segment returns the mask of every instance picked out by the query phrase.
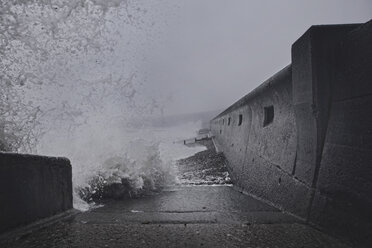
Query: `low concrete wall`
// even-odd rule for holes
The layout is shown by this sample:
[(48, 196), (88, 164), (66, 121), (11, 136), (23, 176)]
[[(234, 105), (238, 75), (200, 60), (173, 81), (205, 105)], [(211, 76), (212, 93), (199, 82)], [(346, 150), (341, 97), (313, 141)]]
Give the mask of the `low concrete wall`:
[(0, 233), (4, 232), (21, 225), (27, 224), (42, 218), (48, 217), (72, 208), (72, 171), (69, 159), (7, 153), (0, 153)]
[[(217, 148), (224, 153), (228, 161), (232, 179), (236, 185), (244, 191), (267, 200), (279, 207), (313, 223), (333, 230), (339, 233), (353, 232), (356, 239), (372, 241), (369, 237), (371, 228), (372, 190), (372, 51), (372, 21), (365, 24), (313, 26), (292, 45), (292, 64), (281, 71), (227, 109), (211, 121), (211, 128)], [(242, 123), (238, 124), (241, 117)]]

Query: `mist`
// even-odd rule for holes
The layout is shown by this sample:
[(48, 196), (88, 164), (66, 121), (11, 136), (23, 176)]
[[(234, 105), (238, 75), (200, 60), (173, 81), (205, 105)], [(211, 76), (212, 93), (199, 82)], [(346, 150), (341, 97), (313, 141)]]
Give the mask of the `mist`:
[(281, 1), (251, 1), (237, 0), (231, 1), (211, 0), (201, 1), (184, 1), (179, 10), (177, 20), (169, 25), (167, 35), (164, 39), (164, 50), (158, 50), (152, 66), (156, 65), (157, 81), (148, 87), (149, 91), (170, 99), (164, 110), (165, 114), (190, 113), (199, 111), (224, 109), (290, 63), (291, 45), (297, 39), (312, 25), (322, 24), (358, 23), (368, 21), (372, 15), (372, 2), (367, 0), (347, 1), (348, 0), (306, 1), (285, 0)]
[[(147, 180), (151, 189), (177, 180), (174, 165), (176, 160), (205, 149), (201, 147), (193, 148), (182, 146), (178, 142), (191, 137), (216, 114), (260, 84), (271, 75), (290, 63), (290, 46), (309, 26), (320, 23), (352, 23), (368, 21), (372, 12), (372, 3), (368, 1), (249, 1), (241, 0), (231, 1), (213, 0), (197, 1), (165, 0), (138, 1), (120, 0), (100, 1), (86, 0), (81, 1), (47, 0), (23, 2), (15, 1), (0, 2), (1, 26), (1, 49), (0, 150), (69, 157), (72, 163), (75, 194), (82, 188), (87, 188), (90, 193), (95, 191), (89, 183), (99, 175), (104, 175), (104, 181), (116, 182), (118, 178), (131, 180), (133, 190), (143, 189)], [(156, 118), (201, 112), (206, 115), (191, 115), (167, 119), (166, 123)], [(152, 176), (155, 172), (159, 174), (160, 182)]]

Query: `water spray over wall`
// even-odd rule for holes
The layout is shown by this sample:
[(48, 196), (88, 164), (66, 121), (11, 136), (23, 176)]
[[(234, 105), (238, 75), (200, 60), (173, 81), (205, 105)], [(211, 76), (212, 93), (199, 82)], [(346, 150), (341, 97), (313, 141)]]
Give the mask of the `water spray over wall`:
[[(128, 125), (129, 120), (161, 112), (166, 101), (162, 99), (149, 99), (141, 93), (148, 83), (143, 67), (147, 52), (160, 41), (160, 35), (166, 25), (167, 13), (164, 9), (164, 4), (170, 11), (176, 6), (169, 1), (161, 5), (154, 1), (141, 2), (121, 0), (71, 0), (17, 1), (0, 1), (0, 84), (0, 150), (33, 153), (46, 155), (67, 156), (72, 160), (74, 181), (76, 194), (94, 196), (101, 185), (126, 181), (133, 190), (130, 195), (145, 188), (154, 189), (166, 182), (172, 182), (172, 162), (162, 157), (160, 150), (161, 145), (148, 128), (148, 123), (142, 123), (135, 128)], [(91, 197), (83, 197), (89, 201)]]

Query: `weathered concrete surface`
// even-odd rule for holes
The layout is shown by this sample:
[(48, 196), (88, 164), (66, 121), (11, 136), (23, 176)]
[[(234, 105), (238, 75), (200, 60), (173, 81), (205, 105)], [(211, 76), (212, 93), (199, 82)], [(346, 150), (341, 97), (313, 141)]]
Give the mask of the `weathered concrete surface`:
[(327, 126), (332, 98), (332, 81), (335, 74), (335, 55), (338, 51), (338, 43), (346, 34), (361, 25), (356, 24), (354, 25), (329, 25), (313, 26), (301, 37), (292, 45), (292, 68), (293, 104), (295, 112), (297, 129), (296, 166), (294, 173), (296, 177), (310, 186), (315, 186), (319, 169), (324, 142), (327, 130)]
[(348, 247), (304, 225), (294, 224), (251, 225), (251, 226), (242, 225), (216, 224), (212, 225), (200, 224), (191, 224), (187, 225), (179, 224), (146, 225), (136, 224), (102, 224), (62, 223), (37, 233), (37, 240), (34, 235), (20, 240), (15, 244), (7, 247), (33, 247), (37, 248), (42, 247), (64, 247), (68, 248), (75, 247), (152, 247), (173, 247), (177, 248), (182, 247), (188, 247), (192, 248), (199, 247), (242, 247), (260, 248), (258, 247), (273, 248), (341, 248)]
[[(225, 154), (234, 183), (244, 191), (266, 200), (314, 224), (324, 227), (341, 236), (348, 236), (367, 245), (372, 244), (372, 166), (372, 46), (372, 21), (362, 24), (313, 26), (292, 45), (292, 64), (275, 75), (253, 91), (231, 106), (211, 121), (211, 126), (217, 148)], [(266, 120), (269, 115), (267, 110), (271, 105), (274, 110), (274, 117), (271, 123), (266, 125)], [(241, 114), (244, 120), (240, 126), (237, 122)]]
[(372, 245), (372, 166), (372, 46), (372, 20), (347, 33), (340, 43), (337, 52), (332, 87), (332, 101), (327, 129), (321, 158), (318, 178), (316, 182), (316, 193), (311, 207), (310, 218), (311, 222), (320, 224), (341, 233), (353, 233), (354, 239), (364, 240)]
[(7, 231), (12, 228), (32, 222), (42, 218), (48, 217), (72, 208), (72, 175), (70, 161), (64, 158), (56, 158), (39, 156), (8, 153), (0, 153), (0, 233)]
[(3, 243), (0, 247), (201, 247), (328, 247), (349, 247), (343, 243), (312, 228), (266, 204), (240, 193), (227, 186), (186, 186), (170, 188), (161, 193), (143, 198), (126, 201), (109, 202), (103, 207), (79, 215), (67, 221), (61, 222), (23, 237), (14, 242)]
[[(230, 174), (235, 185), (239, 187), (244, 191), (270, 201), (293, 213), (305, 218), (311, 195), (310, 187), (293, 176), (296, 157), (296, 124), (292, 100), (292, 67), (288, 66), (266, 81), (260, 86), (233, 105), (212, 121), (211, 126), (217, 148), (224, 153), (229, 163)], [(265, 110), (269, 105), (274, 107), (274, 118), (272, 123), (264, 126)], [(238, 125), (239, 114), (243, 117), (242, 125)], [(231, 120), (229, 126), (227, 120)]]
[[(194, 186), (203, 178), (198, 174), (194, 174), (185, 184), (166, 188), (162, 191), (140, 198), (106, 202), (104, 207), (94, 209), (48, 227), (25, 235), (18, 240), (9, 239), (0, 243), (0, 247), (196, 247), (201, 246), (210, 247), (348, 247), (347, 245), (306, 225), (300, 220), (256, 199), (240, 193), (228, 185), (214, 185)], [(196, 154), (179, 162), (177, 166), (181, 166), (179, 173), (183, 175), (185, 167), (204, 169), (210, 169), (213, 165), (225, 171), (225, 161), (214, 149), (209, 140), (205, 140), (198, 142), (207, 146), (208, 150)], [(210, 176), (218, 176), (221, 170), (215, 170)]]

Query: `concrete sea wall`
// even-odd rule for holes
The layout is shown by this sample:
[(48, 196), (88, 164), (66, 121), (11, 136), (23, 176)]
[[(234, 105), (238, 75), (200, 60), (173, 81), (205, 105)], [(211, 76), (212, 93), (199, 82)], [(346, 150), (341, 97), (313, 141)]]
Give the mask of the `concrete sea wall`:
[[(305, 202), (310, 198), (308, 187), (293, 176), (296, 156), (296, 125), (292, 99), (292, 67), (288, 66), (261, 85), (230, 108), (225, 111), (212, 121), (212, 131), (215, 138), (215, 143), (219, 151), (223, 151), (230, 165), (231, 176), (237, 186), (254, 195), (271, 201), (301, 216), (306, 214)], [(274, 113), (274, 118), (270, 121), (269, 111)], [(292, 199), (301, 199), (300, 203), (292, 200)], [(239, 118), (243, 119), (239, 126)]]
[(283, 209), (296, 215), (313, 224), (331, 229), (337, 233), (352, 232), (355, 239), (362, 240), (370, 240), (372, 199), (372, 37), (372, 21), (362, 24), (313, 26), (292, 45), (292, 63), (227, 109), (211, 121), (211, 128), (217, 149), (223, 152), (228, 160), (231, 176), (236, 186), (242, 190), (266, 200)]
[(371, 233), (372, 229), (372, 120), (372, 22), (369, 22), (347, 33), (337, 47), (333, 64), (333, 73), (331, 83), (331, 99), (328, 105), (327, 128), (323, 138), (317, 178), (314, 185), (316, 189), (309, 213), (309, 221), (331, 228), (335, 226), (346, 233), (353, 232), (357, 239), (367, 239), (372, 243)]
[(0, 233), (4, 232), (16, 227), (44, 218), (57, 214), (72, 208), (72, 172), (70, 162), (68, 159), (8, 153), (0, 153)]

